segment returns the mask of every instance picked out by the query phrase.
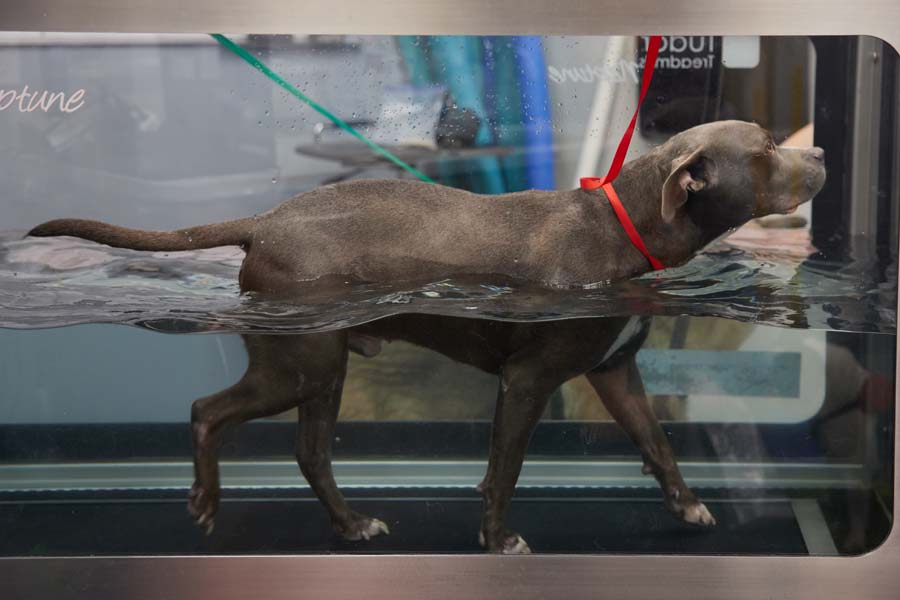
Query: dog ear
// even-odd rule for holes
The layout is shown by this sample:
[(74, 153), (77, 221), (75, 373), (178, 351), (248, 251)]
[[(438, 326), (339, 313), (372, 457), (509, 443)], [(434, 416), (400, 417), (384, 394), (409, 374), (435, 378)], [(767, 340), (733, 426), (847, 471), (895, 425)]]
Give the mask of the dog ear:
[(711, 183), (712, 176), (709, 163), (702, 155), (702, 149), (699, 149), (687, 156), (682, 155), (673, 161), (673, 167), (663, 186), (662, 192), (661, 213), (664, 222), (669, 223), (674, 219), (678, 211), (687, 201), (688, 191), (695, 192), (702, 190)]

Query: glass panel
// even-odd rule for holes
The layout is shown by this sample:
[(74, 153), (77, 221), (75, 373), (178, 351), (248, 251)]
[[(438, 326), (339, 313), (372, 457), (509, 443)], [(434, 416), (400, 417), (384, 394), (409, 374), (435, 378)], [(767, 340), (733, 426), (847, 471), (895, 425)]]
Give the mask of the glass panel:
[[(873, 549), (886, 538), (892, 522), (898, 182), (897, 55), (873, 38), (664, 37), (624, 170), (613, 186), (650, 251), (669, 268), (655, 272), (630, 241), (601, 190), (579, 190), (579, 177), (605, 174), (636, 104), (651, 38), (553, 37), (175, 36), (170, 35), (0, 34), (0, 184), (0, 483), (1, 555), (480, 552), (479, 541), (495, 552), (854, 555)], [(92, 219), (137, 229), (180, 233), (140, 233), (70, 222), (31, 228), (57, 218)]]

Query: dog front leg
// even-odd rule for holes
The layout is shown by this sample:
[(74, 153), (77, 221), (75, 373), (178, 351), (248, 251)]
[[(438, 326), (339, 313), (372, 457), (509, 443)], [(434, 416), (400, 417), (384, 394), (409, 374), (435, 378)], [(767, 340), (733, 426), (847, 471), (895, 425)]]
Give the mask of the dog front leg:
[(553, 349), (535, 348), (516, 354), (503, 365), (492, 432), (488, 469), (479, 489), (483, 497), (482, 520), (479, 537), (480, 543), (490, 551), (507, 554), (522, 554), (532, 552), (521, 535), (505, 528), (505, 518), (522, 466), (529, 441), (553, 391), (574, 373), (555, 369), (549, 362), (553, 353)]
[(649, 405), (633, 354), (613, 367), (588, 373), (587, 378), (614, 419), (625, 431), (641, 452), (644, 462), (643, 473), (654, 475), (662, 489), (666, 505), (674, 514), (686, 522), (709, 527), (715, 524), (715, 520), (704, 504), (700, 502), (684, 481), (674, 457), (674, 453), (664, 432)]

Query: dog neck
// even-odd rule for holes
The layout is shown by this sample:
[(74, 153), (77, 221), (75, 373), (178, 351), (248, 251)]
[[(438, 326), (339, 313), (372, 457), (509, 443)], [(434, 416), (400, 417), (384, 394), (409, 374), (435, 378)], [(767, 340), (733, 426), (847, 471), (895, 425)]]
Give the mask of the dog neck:
[(667, 223), (663, 220), (661, 206), (663, 186), (671, 170), (671, 165), (660, 152), (652, 151), (626, 164), (613, 185), (633, 223), (651, 254), (659, 259), (667, 267), (674, 267), (686, 262), (707, 245), (727, 232), (725, 231), (707, 231), (696, 224), (685, 210), (680, 210), (672, 221)]

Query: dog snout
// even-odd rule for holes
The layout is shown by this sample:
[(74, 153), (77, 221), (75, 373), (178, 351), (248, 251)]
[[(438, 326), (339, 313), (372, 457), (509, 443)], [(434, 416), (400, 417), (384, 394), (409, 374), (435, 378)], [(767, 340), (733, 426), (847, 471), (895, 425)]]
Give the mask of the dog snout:
[(818, 163), (824, 164), (824, 158), (825, 154), (824, 150), (820, 147), (811, 147), (807, 152), (807, 156), (812, 160)]
[(825, 154), (823, 149), (819, 147), (813, 147), (806, 150), (805, 155), (807, 169), (806, 184), (812, 195), (815, 195), (823, 187), (826, 176), (826, 172), (824, 158)]

